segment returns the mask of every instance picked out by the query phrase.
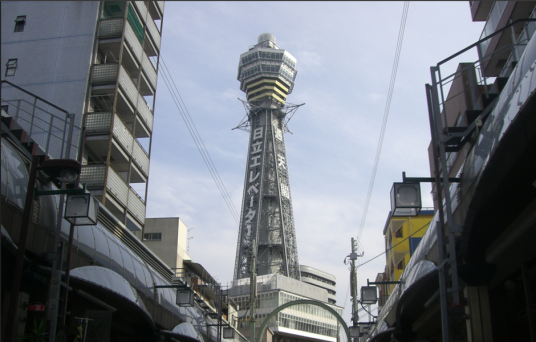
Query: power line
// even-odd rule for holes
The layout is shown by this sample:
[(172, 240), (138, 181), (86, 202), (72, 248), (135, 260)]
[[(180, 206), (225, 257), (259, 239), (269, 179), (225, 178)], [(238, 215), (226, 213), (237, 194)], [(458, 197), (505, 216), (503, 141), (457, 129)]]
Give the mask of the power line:
[(183, 100), (162, 56), (160, 56), (163, 68), (160, 68), (162, 77), (183, 120), (199, 152), (226, 204), (237, 225), (239, 224), (239, 215), (216, 168), (204, 143)]
[(356, 269), (374, 260), (391, 250), (395, 247), (399, 245), (423, 229), (430, 225), (431, 222), (429, 222), (423, 226), (416, 231), (412, 234), (409, 235), (409, 236), (398, 243), (387, 249), (383, 252), (370, 259), (363, 263), (357, 266), (356, 265)]
[(382, 148), (385, 131), (391, 103), (400, 55), (403, 39), (407, 16), (409, 8), (409, 1), (405, 1), (404, 4), (402, 17), (400, 25), (398, 39), (389, 88), (386, 102), (381, 130), (376, 152), (374, 164), (369, 186), (366, 200), (361, 221), (358, 232), (357, 239), (358, 243), (362, 251), (364, 249), (360, 242), (360, 240), (366, 219), (376, 175)]

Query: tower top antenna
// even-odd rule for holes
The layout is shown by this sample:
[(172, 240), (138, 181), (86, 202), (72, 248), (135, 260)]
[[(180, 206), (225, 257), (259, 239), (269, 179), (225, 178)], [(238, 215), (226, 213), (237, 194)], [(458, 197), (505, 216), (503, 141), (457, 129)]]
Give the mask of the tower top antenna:
[(270, 33), (263, 33), (259, 35), (258, 39), (258, 43), (261, 43), (265, 41), (270, 41), (276, 44), (276, 39), (275, 35), (274, 35)]

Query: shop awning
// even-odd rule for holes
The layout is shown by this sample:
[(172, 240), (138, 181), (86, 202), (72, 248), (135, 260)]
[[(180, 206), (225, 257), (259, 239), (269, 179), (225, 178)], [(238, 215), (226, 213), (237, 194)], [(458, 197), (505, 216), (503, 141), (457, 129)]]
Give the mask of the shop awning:
[(161, 335), (177, 339), (183, 342), (204, 342), (204, 341), (200, 333), (196, 330), (194, 326), (190, 323), (185, 322), (178, 325), (171, 331), (161, 330), (160, 333)]
[[(104, 292), (105, 297), (113, 298), (114, 302), (120, 300), (120, 304), (124, 304), (128, 310), (134, 309), (144, 318), (153, 330), (157, 330), (151, 316), (147, 310), (142, 300), (135, 289), (127, 280), (117, 273), (109, 269), (98, 266), (85, 266), (71, 270), (70, 277), (75, 281), (79, 281), (87, 285), (98, 292)], [(110, 301), (103, 300), (105, 303)], [(113, 296), (105, 296), (107, 294)]]

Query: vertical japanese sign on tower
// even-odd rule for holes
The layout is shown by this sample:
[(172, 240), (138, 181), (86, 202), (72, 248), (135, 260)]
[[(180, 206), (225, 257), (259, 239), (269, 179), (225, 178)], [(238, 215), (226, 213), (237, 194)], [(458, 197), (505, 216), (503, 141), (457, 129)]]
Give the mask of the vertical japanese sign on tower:
[(279, 48), (273, 35), (266, 33), (259, 36), (258, 44), (245, 53), (241, 55), (238, 75), (238, 79), (241, 83), (240, 89), (247, 94), (247, 102), (244, 102), (247, 118), (236, 127), (250, 133), (241, 215), (236, 256), (234, 279), (249, 278), (251, 257), (255, 251), (257, 275), (274, 274), (281, 274), (299, 280), (300, 275), (288, 169), (284, 138), (286, 124), (300, 105), (286, 105), (286, 96), (291, 93), (296, 75), (296, 59), (286, 51)]

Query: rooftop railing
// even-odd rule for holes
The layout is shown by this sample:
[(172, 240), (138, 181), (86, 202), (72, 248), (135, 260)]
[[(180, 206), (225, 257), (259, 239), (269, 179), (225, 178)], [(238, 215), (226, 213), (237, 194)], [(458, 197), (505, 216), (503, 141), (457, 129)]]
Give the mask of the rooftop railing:
[(65, 110), (5, 80), (1, 80), (1, 105), (4, 112), (15, 120), (44, 151), (49, 156), (56, 159), (63, 158), (77, 159), (79, 146), (80, 127), (75, 124), (75, 114), (69, 113)]

